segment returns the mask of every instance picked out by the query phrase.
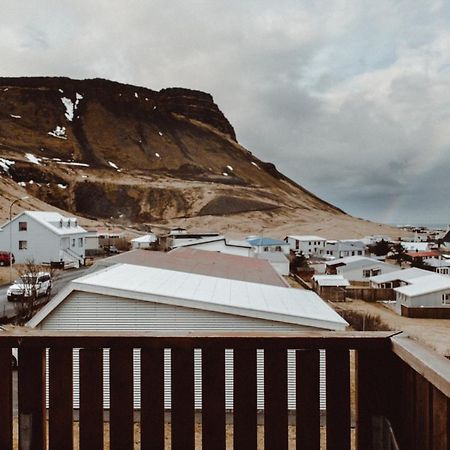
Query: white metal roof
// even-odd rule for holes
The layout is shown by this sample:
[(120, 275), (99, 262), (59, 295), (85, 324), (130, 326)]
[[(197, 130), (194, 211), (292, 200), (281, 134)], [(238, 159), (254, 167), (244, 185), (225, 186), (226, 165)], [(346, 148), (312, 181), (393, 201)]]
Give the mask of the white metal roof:
[(321, 237), (314, 235), (289, 235), (286, 237), (291, 238), (300, 241), (326, 241), (326, 238)]
[(350, 282), (341, 275), (314, 275), (313, 278), (317, 283), (320, 286), (349, 286)]
[(131, 242), (144, 243), (149, 243), (156, 242), (157, 238), (155, 234), (151, 233), (149, 234), (132, 239)]
[(450, 277), (444, 275), (436, 274), (430, 274), (422, 277), (414, 278), (409, 285), (400, 287), (394, 290), (400, 293), (412, 297), (427, 294), (444, 290), (450, 290)]
[(347, 322), (343, 319), (316, 294), (312, 291), (247, 282), (155, 268), (123, 264), (119, 264), (75, 280), (69, 285), (69, 289), (56, 296), (29, 322), (29, 326), (36, 326), (74, 290), (98, 293), (153, 302), (182, 306), (192, 308), (295, 324), (323, 329), (342, 330), (347, 326)]
[(247, 241), (241, 240), (232, 240), (228, 239), (223, 236), (215, 236), (213, 237), (209, 237), (189, 240), (184, 242), (183, 241), (179, 242), (174, 242), (172, 245), (173, 248), (184, 247), (191, 247), (209, 243), (211, 243), (223, 241), (225, 246), (243, 247), (251, 249), (252, 247)]
[(375, 276), (370, 278), (370, 280), (378, 284), (381, 283), (385, 283), (395, 281), (395, 280), (406, 281), (416, 278), (432, 274), (430, 272), (422, 269), (416, 268), (409, 268)]
[(425, 261), (426, 265), (436, 268), (445, 267), (450, 267), (450, 261), (444, 259), (432, 258), (427, 258)]
[[(341, 264), (346, 265), (353, 264), (357, 263), (363, 265), (372, 263), (375, 264), (380, 264), (380, 262), (380, 261), (375, 259), (363, 256), (357, 255), (353, 256), (350, 256), (336, 259), (331, 261), (327, 261), (325, 265), (332, 266)], [(384, 263), (381, 262), (383, 265)]]
[[(88, 232), (85, 229), (78, 225), (77, 219), (73, 217), (66, 217), (57, 212), (35, 211), (24, 211), (12, 219), (13, 222), (25, 215), (32, 218), (54, 233), (60, 235), (66, 235), (83, 233), (84, 234)], [(3, 228), (10, 222), (8, 222), (1, 227)]]

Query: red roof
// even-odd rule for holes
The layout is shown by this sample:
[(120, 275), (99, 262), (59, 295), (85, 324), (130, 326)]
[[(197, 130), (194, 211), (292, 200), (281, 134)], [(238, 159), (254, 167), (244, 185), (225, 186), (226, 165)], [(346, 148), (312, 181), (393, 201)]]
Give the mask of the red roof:
[(285, 282), (268, 261), (256, 258), (225, 254), (218, 252), (195, 249), (187, 247), (181, 247), (167, 253), (163, 252), (143, 250), (134, 250), (109, 257), (96, 263), (100, 266), (121, 263), (133, 264), (212, 276), (229, 279), (266, 284), (283, 287), (288, 286)]
[(413, 258), (433, 257), (435, 257), (440, 255), (439, 252), (435, 251), (417, 251), (415, 252), (408, 252), (407, 255)]

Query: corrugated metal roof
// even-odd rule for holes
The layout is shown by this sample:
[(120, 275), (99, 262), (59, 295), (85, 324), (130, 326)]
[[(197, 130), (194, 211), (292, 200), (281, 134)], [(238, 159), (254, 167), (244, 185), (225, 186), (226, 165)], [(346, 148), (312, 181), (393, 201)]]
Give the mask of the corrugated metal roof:
[(246, 238), (247, 242), (253, 246), (276, 246), (289, 245), (287, 242), (270, 238), (266, 237), (253, 237), (251, 238)]
[(189, 247), (181, 247), (167, 253), (163, 252), (140, 250), (133, 250), (98, 261), (93, 267), (93, 271), (119, 263), (132, 264), (206, 275), (285, 287), (286, 283), (267, 261), (254, 258), (221, 253), (196, 249)]
[(289, 235), (286, 237), (291, 238), (300, 241), (326, 241), (326, 238), (314, 235)]
[[(70, 290), (79, 290), (155, 302), (238, 315), (333, 330), (345, 329), (347, 323), (315, 293), (310, 291), (247, 282), (141, 266), (120, 264), (74, 280), (70, 286)], [(34, 326), (42, 320), (65, 299), (58, 295), (37, 314), (32, 322)]]

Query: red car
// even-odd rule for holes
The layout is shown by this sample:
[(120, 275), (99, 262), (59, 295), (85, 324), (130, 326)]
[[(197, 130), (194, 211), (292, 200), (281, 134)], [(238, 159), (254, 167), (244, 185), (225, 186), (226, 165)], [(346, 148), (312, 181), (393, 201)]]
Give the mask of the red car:
[(0, 266), (8, 266), (12, 263), (13, 264), (15, 263), (15, 259), (14, 254), (4, 251), (0, 251)]

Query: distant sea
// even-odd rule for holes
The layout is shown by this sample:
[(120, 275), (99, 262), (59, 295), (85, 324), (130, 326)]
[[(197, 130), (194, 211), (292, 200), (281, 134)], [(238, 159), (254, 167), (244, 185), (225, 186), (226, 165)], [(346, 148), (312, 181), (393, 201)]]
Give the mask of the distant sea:
[(400, 227), (410, 226), (417, 227), (425, 227), (429, 229), (442, 229), (446, 230), (449, 225), (450, 224), (435, 224), (417, 223), (403, 223), (399, 224), (392, 224), (393, 226)]

